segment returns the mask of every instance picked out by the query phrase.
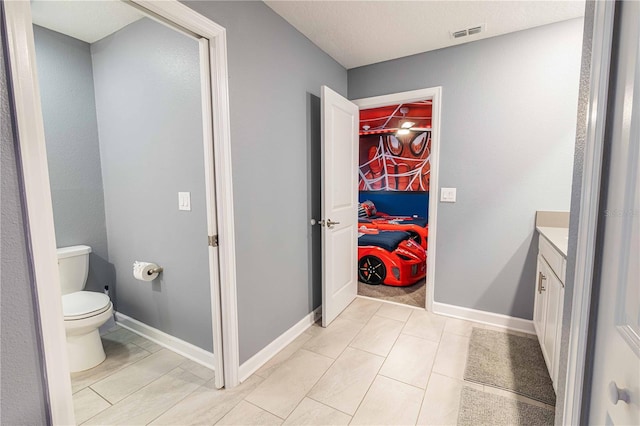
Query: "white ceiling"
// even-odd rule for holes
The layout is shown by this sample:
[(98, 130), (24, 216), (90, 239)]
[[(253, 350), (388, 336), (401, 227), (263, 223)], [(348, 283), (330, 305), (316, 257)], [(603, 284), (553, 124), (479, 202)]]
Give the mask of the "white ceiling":
[[(322, 0), (291, 1), (264, 0), (267, 5), (343, 66), (348, 69), (508, 33), (583, 16), (585, 5), (583, 0), (563, 1), (488, 1), (484, 0), (462, 1), (329, 1)], [(449, 32), (486, 23), (486, 32), (460, 39), (452, 39)]]
[(32, 0), (31, 4), (33, 23), (35, 24), (89, 43), (93, 43), (144, 17), (137, 9), (119, 0), (87, 1), (68, 0)]

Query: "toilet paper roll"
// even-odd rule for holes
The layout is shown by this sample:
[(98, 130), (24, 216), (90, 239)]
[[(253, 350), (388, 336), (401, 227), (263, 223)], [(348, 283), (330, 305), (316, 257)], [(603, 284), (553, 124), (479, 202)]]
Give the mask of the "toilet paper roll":
[(150, 272), (153, 270), (158, 268), (158, 264), (147, 262), (135, 261), (133, 265), (133, 276), (137, 279), (143, 281), (152, 281), (158, 276), (158, 272)]

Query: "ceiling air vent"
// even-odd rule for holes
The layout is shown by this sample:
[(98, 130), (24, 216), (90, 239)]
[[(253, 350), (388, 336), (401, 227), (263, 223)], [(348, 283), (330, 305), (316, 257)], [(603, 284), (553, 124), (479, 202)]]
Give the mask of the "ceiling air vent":
[(475, 25), (468, 28), (463, 29), (455, 31), (450, 31), (451, 38), (456, 39), (464, 37), (469, 36), (475, 35), (480, 33), (486, 31), (486, 24), (479, 25)]

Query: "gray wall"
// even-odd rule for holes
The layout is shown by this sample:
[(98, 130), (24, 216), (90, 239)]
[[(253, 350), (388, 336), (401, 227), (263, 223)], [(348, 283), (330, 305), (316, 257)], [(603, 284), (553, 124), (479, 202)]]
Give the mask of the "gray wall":
[(349, 97), (353, 99), (442, 85), (442, 110), (439, 183), (441, 187), (456, 187), (458, 200), (456, 204), (439, 203), (435, 289), (435, 301), (444, 303), (528, 319), (532, 319), (537, 243), (534, 233), (535, 210), (569, 210), (581, 50), (582, 18), (568, 21), (355, 69), (349, 70)]
[(98, 135), (90, 47), (87, 43), (41, 27), (34, 26), (37, 67), (42, 104), (57, 246), (62, 247), (83, 244), (91, 246), (90, 269), (86, 290), (100, 291), (112, 282), (111, 269), (107, 261), (108, 251)]
[(10, 108), (8, 96), (5, 63), (5, 35), (3, 31), (0, 55), (0, 209), (0, 332), (2, 340), (0, 352), (0, 425), (42, 425), (48, 422), (40, 345), (40, 339), (36, 330), (36, 310), (33, 288), (34, 284), (31, 278), (21, 200), (16, 158), (16, 141), (12, 128), (13, 112)]
[(312, 165), (319, 162), (319, 97), (321, 85), (326, 84), (346, 96), (347, 76), (345, 69), (314, 45), (262, 2), (212, 2), (192, 1), (185, 4), (226, 28), (228, 45), (234, 202), (235, 209), (240, 361), (246, 360), (320, 305), (317, 245), (308, 221), (318, 210), (319, 171)]
[[(109, 254), (109, 261), (114, 265), (116, 275), (115, 298), (117, 311), (209, 351), (213, 350), (207, 235), (198, 42), (152, 20), (142, 19), (91, 45), (101, 154)], [(166, 268), (161, 276), (153, 282), (136, 281), (132, 275), (132, 265), (135, 260), (154, 262)], [(178, 191), (191, 192), (192, 211), (178, 211)]]

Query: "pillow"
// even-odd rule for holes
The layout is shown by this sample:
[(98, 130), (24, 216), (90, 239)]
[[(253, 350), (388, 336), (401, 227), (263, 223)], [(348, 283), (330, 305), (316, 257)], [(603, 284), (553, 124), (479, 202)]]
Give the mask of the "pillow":
[(376, 215), (377, 211), (375, 206), (373, 202), (369, 200), (367, 200), (362, 203), (360, 203), (359, 207), (359, 211), (358, 213), (359, 217), (371, 217)]

